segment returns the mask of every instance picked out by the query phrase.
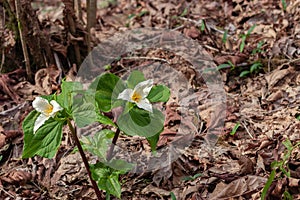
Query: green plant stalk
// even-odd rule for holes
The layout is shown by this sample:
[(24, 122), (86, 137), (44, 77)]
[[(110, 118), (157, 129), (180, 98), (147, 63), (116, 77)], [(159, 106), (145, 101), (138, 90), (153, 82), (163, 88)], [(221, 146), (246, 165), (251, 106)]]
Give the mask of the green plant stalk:
[(262, 191), (261, 200), (265, 200), (267, 193), (275, 177), (276, 173), (274, 169), (271, 171), (271, 173)]
[(94, 189), (98, 200), (104, 200), (101, 195), (101, 193), (96, 182), (92, 179), (91, 172), (90, 170), (88, 161), (84, 153), (83, 149), (77, 136), (76, 130), (75, 129), (71, 123), (71, 122), (68, 118), (67, 122), (70, 130), (72, 134), (74, 140), (84, 163), (86, 169), (88, 173), (88, 175), (92, 184), (93, 188)]
[(107, 161), (110, 161), (112, 158), (114, 147), (115, 146), (120, 133), (120, 129), (118, 127), (117, 130), (112, 141), (112, 143), (110, 147), (109, 151), (107, 155)]

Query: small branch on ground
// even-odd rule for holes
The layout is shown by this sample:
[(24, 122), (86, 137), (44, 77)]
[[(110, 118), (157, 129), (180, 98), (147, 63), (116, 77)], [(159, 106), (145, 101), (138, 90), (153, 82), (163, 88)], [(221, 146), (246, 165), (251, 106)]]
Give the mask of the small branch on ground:
[(138, 59), (143, 60), (151, 60), (164, 62), (170, 64), (166, 59), (159, 58), (155, 57), (124, 57), (121, 59), (128, 60), (132, 59), (135, 60), (140, 60)]

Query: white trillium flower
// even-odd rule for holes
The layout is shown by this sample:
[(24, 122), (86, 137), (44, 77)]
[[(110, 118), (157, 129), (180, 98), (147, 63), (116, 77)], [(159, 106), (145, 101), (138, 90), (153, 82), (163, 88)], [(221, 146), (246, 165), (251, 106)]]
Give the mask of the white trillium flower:
[(146, 97), (147, 97), (153, 86), (153, 81), (151, 78), (150, 80), (144, 81), (137, 84), (133, 90), (131, 89), (126, 89), (118, 95), (118, 99), (120, 99), (128, 101), (136, 104), (138, 107), (148, 111), (152, 113), (153, 112), (151, 103), (150, 102)]
[(47, 120), (51, 117), (54, 117), (57, 112), (63, 110), (63, 109), (55, 100), (51, 100), (50, 103), (45, 99), (40, 97), (36, 97), (34, 101), (32, 103), (33, 108), (37, 111), (41, 113), (36, 120), (34, 126), (34, 133), (44, 124), (46, 120)]

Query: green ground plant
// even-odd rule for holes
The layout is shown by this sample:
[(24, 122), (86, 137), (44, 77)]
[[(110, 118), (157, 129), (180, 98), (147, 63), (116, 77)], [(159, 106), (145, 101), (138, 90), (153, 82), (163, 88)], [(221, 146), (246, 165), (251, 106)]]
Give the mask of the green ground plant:
[(245, 77), (251, 74), (253, 74), (258, 73), (258, 72), (262, 67), (263, 66), (261, 62), (259, 61), (257, 61), (253, 63), (248, 70), (245, 70), (241, 72), (239, 76), (241, 77)]
[[(281, 160), (277, 161), (273, 161), (271, 164), (271, 168), (272, 170), (268, 179), (262, 191), (261, 198), (261, 200), (265, 200), (266, 198), (267, 193), (271, 185), (275, 179), (281, 179), (284, 177), (290, 177), (290, 171), (288, 166), (288, 162), (294, 149), (299, 148), (300, 144), (300, 142), (299, 142), (294, 145), (292, 145), (291, 141), (288, 139), (287, 139), (281, 143), (286, 147), (286, 151), (285, 151), (283, 156)], [(292, 197), (287, 190), (283, 193), (284, 199), (292, 200)]]
[(243, 52), (246, 42), (246, 40), (250, 35), (252, 31), (253, 31), (256, 26), (256, 24), (254, 24), (254, 25), (250, 27), (250, 28), (247, 32), (246, 34), (242, 34), (240, 35), (241, 41), (240, 48), (239, 48), (241, 53)]
[[(124, 174), (133, 168), (133, 164), (113, 157), (113, 148), (116, 143), (118, 137), (121, 132), (130, 136), (140, 136), (147, 139), (153, 152), (155, 152), (160, 133), (164, 130), (164, 114), (159, 110), (152, 107), (152, 103), (161, 102), (167, 102), (170, 95), (170, 91), (165, 85), (154, 85), (153, 80), (146, 80), (143, 74), (138, 71), (133, 71), (125, 82), (113, 73), (104, 73), (97, 77), (90, 85), (88, 89), (84, 90), (81, 82), (63, 82), (61, 86), (61, 93), (47, 96), (36, 97), (33, 103), (34, 110), (28, 114), (22, 125), (24, 133), (24, 144), (22, 158), (30, 158), (37, 155), (47, 158), (52, 158), (56, 155), (61, 143), (63, 132), (63, 126), (68, 125), (73, 138), (84, 163), (98, 198), (103, 199), (99, 189), (106, 191), (106, 199), (110, 199), (110, 194), (121, 199), (121, 185), (119, 179), (119, 175)], [(112, 128), (102, 130), (96, 133), (93, 137), (90, 136), (82, 137), (81, 143), (76, 132), (76, 127), (83, 127), (96, 122), (103, 124)], [(104, 114), (118, 107), (124, 108), (115, 121)], [(98, 158), (98, 162), (94, 164), (89, 164), (84, 152), (85, 149)]]

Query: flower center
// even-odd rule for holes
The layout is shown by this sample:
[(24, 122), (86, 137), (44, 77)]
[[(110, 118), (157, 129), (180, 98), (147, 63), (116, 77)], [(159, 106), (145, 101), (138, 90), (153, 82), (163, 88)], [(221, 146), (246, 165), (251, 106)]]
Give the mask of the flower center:
[(142, 97), (139, 93), (134, 92), (134, 93), (131, 98), (133, 101), (138, 103), (140, 101)]
[(48, 106), (47, 104), (47, 107), (44, 111), (44, 113), (48, 116), (52, 113), (53, 109), (53, 107), (50, 103)]

